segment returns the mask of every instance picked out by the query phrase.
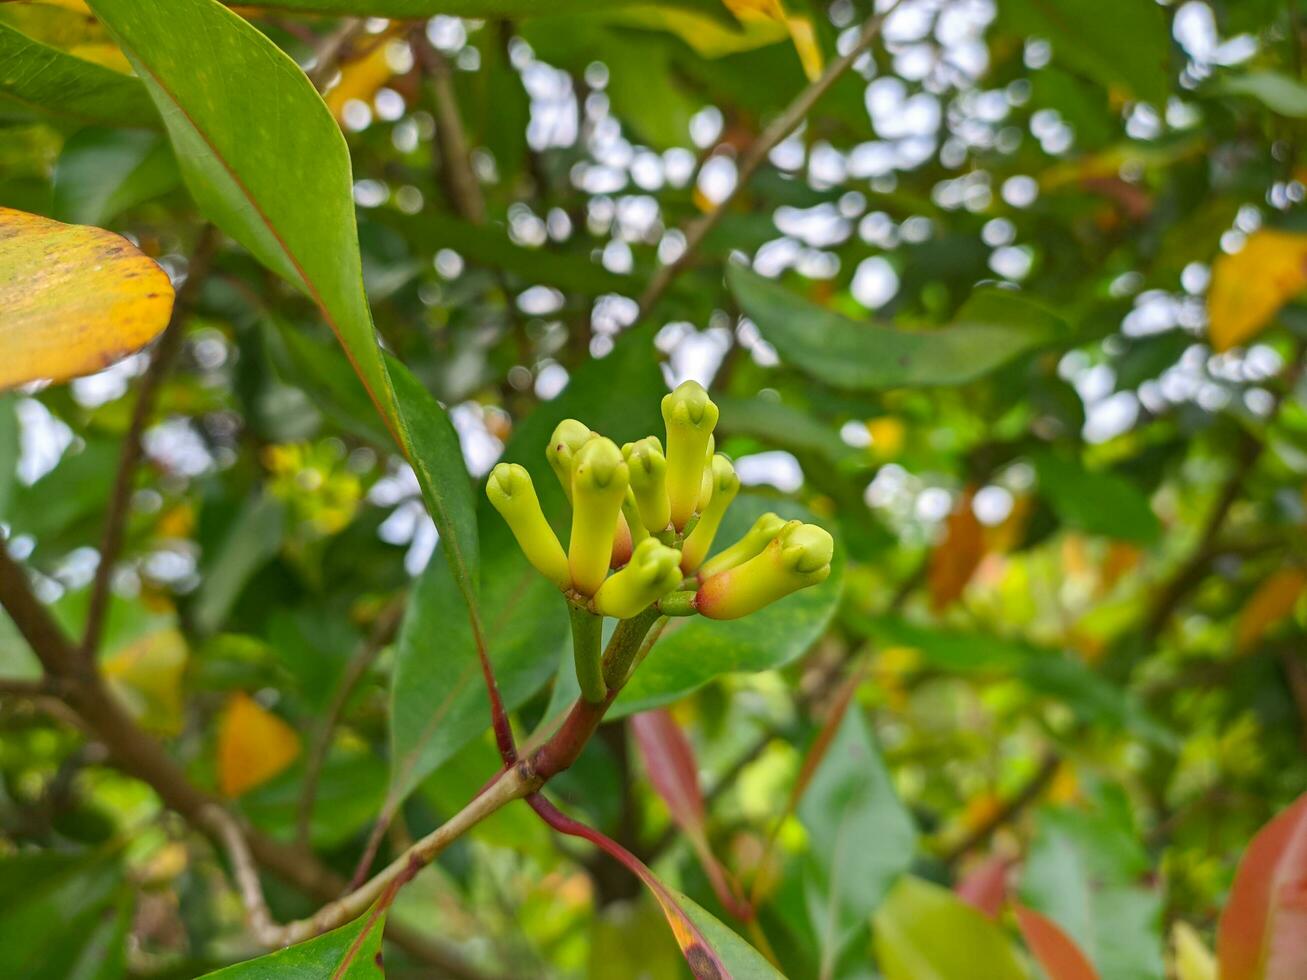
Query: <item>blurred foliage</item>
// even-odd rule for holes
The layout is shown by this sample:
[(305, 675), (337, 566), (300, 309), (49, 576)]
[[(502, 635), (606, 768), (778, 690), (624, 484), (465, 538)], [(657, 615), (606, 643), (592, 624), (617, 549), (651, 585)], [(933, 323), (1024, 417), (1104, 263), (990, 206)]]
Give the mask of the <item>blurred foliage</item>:
[[(727, 542), (767, 509), (820, 521), (837, 536), (837, 573), (824, 585), (739, 622), (688, 621), (667, 631), (576, 766), (549, 784), (553, 802), (646, 860), (722, 957), (763, 969), (749, 942), (791, 978), (947, 977), (1059, 975), (1045, 955), (1068, 937), (1105, 980), (1204, 976), (1217, 945), (1230, 977), (1302, 975), (1234, 971), (1235, 940), (1266, 923), (1220, 918), (1248, 842), (1307, 788), (1307, 412), (1302, 383), (1307, 7), (1301, 0), (898, 0), (875, 41), (733, 195), (747, 148), (876, 13), (865, 0), (550, 4), (521, 0), (305, 0), (234, 8), (248, 75), (214, 69), (231, 52), (196, 30), (212, 1), (20, 0), (0, 5), (0, 207), (120, 231), (181, 283), (196, 271), (179, 350), (149, 420), (97, 656), (113, 693), (190, 775), (273, 839), (303, 842), (335, 873), (350, 876), (384, 812), (378, 867), (460, 808), (498, 768), (465, 599), (475, 593), (502, 694), (523, 739), (576, 698), (563, 603), (526, 565), (478, 490), (475, 516), (463, 491), (502, 457), (528, 467), (552, 518), (564, 507), (540, 449), (558, 420), (573, 415), (619, 442), (659, 430), (657, 398), (686, 377), (706, 383), (722, 410), (717, 440), (749, 487), (728, 516)], [(222, 856), (79, 728), (9, 620), (0, 614), (0, 976), (190, 977), (258, 955)], [(687, 971), (653, 899), (625, 869), (512, 804), (460, 840), (401, 892), (389, 920), (436, 935), (487, 976), (681, 976)], [(83, 631), (122, 443), (150, 351), (69, 383), (0, 393), (0, 526), (60, 625)], [(624, 716), (660, 708), (687, 739), (703, 813), (672, 813)], [(373, 921), (361, 920), (284, 955), (331, 970), (351, 944), (380, 942)], [(1257, 840), (1258, 881), (1306, 834), (1302, 803)], [(280, 919), (310, 914), (316, 904), (267, 874), (268, 901)], [(677, 262), (678, 276), (643, 318), (637, 300), (657, 269)], [(427, 976), (409, 949), (386, 944), (388, 974)], [(684, 230), (729, 197), (720, 219), (691, 255)], [(228, 231), (203, 269), (194, 252), (207, 219)], [(13, 368), (24, 342), (0, 307), (0, 348)], [(279, 47), (322, 87), (328, 113), (292, 66), (257, 46)], [(155, 109), (173, 76), (192, 115)], [(269, 237), (241, 191), (277, 204)], [(226, 176), (202, 146), (224, 148), (250, 186)], [(435, 467), (409, 469), (390, 432)], [(1004, 893), (1037, 915), (998, 913)]]

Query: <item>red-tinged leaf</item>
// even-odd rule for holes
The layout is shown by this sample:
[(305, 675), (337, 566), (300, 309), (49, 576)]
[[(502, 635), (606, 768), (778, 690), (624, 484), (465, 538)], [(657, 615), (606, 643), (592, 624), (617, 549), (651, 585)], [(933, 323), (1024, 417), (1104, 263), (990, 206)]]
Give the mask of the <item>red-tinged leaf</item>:
[(1086, 956), (1075, 943), (1054, 921), (1037, 911), (1019, 903), (1014, 903), (1013, 908), (1024, 940), (1050, 980), (1098, 980), (1099, 974)]
[(600, 832), (564, 815), (542, 796), (537, 794), (527, 797), (528, 804), (556, 831), (588, 841), (629, 869), (651, 892), (660, 906), (695, 980), (785, 980), (765, 958), (730, 929), (687, 897), (668, 887), (642, 862), (621, 845)]
[(1298, 980), (1307, 975), (1307, 793), (1265, 826), (1253, 839), (1240, 861), (1230, 898), (1218, 927), (1217, 948), (1222, 980)]
[(993, 920), (997, 918), (1006, 899), (1008, 874), (1011, 862), (1007, 858), (995, 855), (987, 858), (966, 875), (955, 887), (955, 894)]
[(630, 721), (647, 773), (656, 791), (666, 804), (674, 821), (686, 834), (718, 898), (731, 914), (740, 918), (751, 917), (751, 909), (743, 900), (734, 879), (712, 851), (707, 839), (705, 824), (705, 806), (698, 780), (698, 767), (691, 744), (666, 710), (660, 709), (631, 716)]
[(630, 720), (650, 781), (667, 806), (677, 824), (689, 834), (702, 828), (705, 818), (703, 797), (699, 787), (697, 767), (692, 747), (684, 734), (664, 708), (633, 715)]

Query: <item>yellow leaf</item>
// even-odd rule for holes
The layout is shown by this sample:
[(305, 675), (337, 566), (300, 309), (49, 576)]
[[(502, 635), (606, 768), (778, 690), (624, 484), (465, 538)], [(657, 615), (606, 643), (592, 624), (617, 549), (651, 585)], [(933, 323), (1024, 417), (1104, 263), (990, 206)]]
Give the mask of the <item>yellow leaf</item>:
[(1172, 931), (1172, 939), (1174, 951), (1174, 968), (1176, 980), (1218, 980), (1218, 969), (1216, 959), (1193, 927), (1183, 921), (1176, 921)]
[(1271, 575), (1262, 583), (1245, 604), (1240, 613), (1235, 632), (1235, 645), (1237, 653), (1248, 653), (1270, 628), (1290, 614), (1307, 584), (1307, 574), (1301, 569), (1291, 567), (1279, 570)]
[(870, 451), (879, 460), (888, 460), (897, 457), (903, 449), (906, 432), (906, 427), (902, 420), (894, 416), (886, 415), (867, 420), (865, 426), (870, 438)]
[(343, 120), (346, 103), (353, 100), (370, 103), (377, 93), (395, 74), (389, 55), (390, 42), (384, 40), (377, 43), (364, 55), (356, 60), (346, 63), (342, 68), (339, 83), (327, 92), (324, 98), (334, 117), (339, 121)]
[(176, 628), (164, 628), (150, 633), (118, 649), (102, 662), (102, 670), (114, 691), (125, 704), (134, 718), (145, 727), (167, 734), (178, 734), (182, 727), (182, 681), (187, 659), (187, 648), (182, 634)]
[(945, 536), (932, 553), (927, 575), (931, 609), (936, 612), (942, 611), (959, 597), (975, 572), (985, 554), (985, 535), (972, 507), (974, 488), (969, 488), (960, 498), (955, 509), (946, 522)]
[(803, 16), (792, 16), (787, 13), (781, 0), (723, 0), (724, 4), (745, 27), (760, 21), (771, 21), (783, 25), (792, 40), (806, 75), (811, 82), (821, 75), (823, 67), (823, 58), (811, 20)]
[(1264, 329), (1283, 305), (1307, 287), (1307, 235), (1265, 229), (1253, 233), (1239, 252), (1218, 257), (1213, 264), (1211, 285), (1208, 298), (1209, 334), (1212, 346), (1218, 352), (1248, 342)]
[(220, 724), (218, 747), (218, 775), (220, 790), (225, 797), (236, 797), (268, 781), (286, 769), (301, 752), (300, 734), (283, 720), (264, 709), (245, 693), (236, 693), (229, 700)]
[(174, 292), (168, 276), (161, 267), (120, 236), (100, 229), (66, 224), (0, 206), (0, 356), (0, 390), (39, 379), (59, 381), (99, 371), (148, 343), (166, 327), (172, 310)]

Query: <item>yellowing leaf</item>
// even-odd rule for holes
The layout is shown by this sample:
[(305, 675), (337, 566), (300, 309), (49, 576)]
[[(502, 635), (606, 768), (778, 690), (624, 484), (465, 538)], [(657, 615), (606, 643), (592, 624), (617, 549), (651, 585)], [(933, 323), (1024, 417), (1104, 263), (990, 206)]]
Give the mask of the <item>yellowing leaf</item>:
[(772, 21), (783, 25), (790, 36), (806, 75), (810, 81), (819, 77), (823, 69), (823, 58), (811, 20), (806, 17), (789, 15), (780, 0), (723, 0), (724, 4), (744, 26), (761, 21)]
[(346, 63), (342, 68), (339, 83), (327, 92), (324, 98), (334, 117), (339, 121), (343, 120), (345, 107), (348, 102), (354, 100), (370, 103), (377, 93), (395, 74), (389, 55), (390, 41), (380, 41), (374, 45), (370, 51), (356, 60)]
[(174, 292), (168, 276), (161, 267), (120, 236), (100, 229), (66, 224), (0, 206), (0, 390), (39, 379), (59, 381), (99, 371), (148, 343), (165, 328), (171, 315)]
[(1218, 980), (1217, 959), (1191, 925), (1178, 920), (1171, 931), (1174, 950), (1174, 970), (1177, 980)]
[(1289, 567), (1275, 572), (1262, 583), (1242, 608), (1236, 625), (1235, 640), (1236, 652), (1248, 653), (1270, 628), (1290, 614), (1307, 584), (1307, 574), (1301, 569)]
[(1266, 229), (1253, 233), (1239, 252), (1218, 257), (1213, 264), (1211, 285), (1208, 298), (1209, 334), (1212, 346), (1218, 352), (1248, 342), (1263, 330), (1283, 305), (1307, 287), (1307, 235)]
[(221, 720), (218, 745), (218, 775), (220, 790), (225, 797), (236, 797), (268, 781), (286, 769), (301, 752), (300, 734), (283, 720), (264, 709), (245, 693), (237, 693), (230, 698)]
[(133, 717), (145, 727), (167, 734), (177, 734), (182, 728), (182, 680), (187, 658), (187, 648), (182, 634), (174, 628), (165, 628), (150, 633), (118, 649), (101, 663), (101, 667), (113, 690), (126, 705)]
[(985, 533), (972, 508), (973, 490), (969, 488), (960, 498), (955, 509), (946, 522), (945, 536), (932, 553), (927, 577), (932, 611), (942, 611), (959, 597), (975, 572), (985, 554)]
[(894, 416), (886, 415), (867, 420), (865, 426), (870, 439), (870, 451), (879, 460), (889, 460), (897, 457), (903, 448), (906, 434), (906, 427), (902, 420)]

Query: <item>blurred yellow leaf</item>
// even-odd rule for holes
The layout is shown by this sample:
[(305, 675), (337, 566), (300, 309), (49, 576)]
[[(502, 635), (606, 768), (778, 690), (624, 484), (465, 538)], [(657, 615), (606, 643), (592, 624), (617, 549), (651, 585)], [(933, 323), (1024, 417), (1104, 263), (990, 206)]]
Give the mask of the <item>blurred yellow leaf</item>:
[(389, 54), (390, 40), (378, 41), (364, 56), (342, 65), (339, 83), (327, 92), (324, 99), (337, 121), (342, 121), (346, 104), (353, 99), (369, 104), (377, 93), (395, 74)]
[(286, 769), (301, 752), (300, 734), (283, 720), (264, 709), (245, 693), (235, 693), (229, 700), (220, 723), (218, 746), (218, 775), (220, 790), (225, 797), (236, 797), (268, 781)]
[(806, 75), (810, 81), (819, 77), (823, 69), (823, 58), (811, 20), (807, 17), (789, 15), (780, 0), (723, 0), (724, 4), (742, 24), (748, 26), (751, 22), (770, 21), (783, 25), (790, 36)]
[(1213, 264), (1211, 285), (1208, 298), (1209, 335), (1212, 346), (1218, 352), (1248, 342), (1264, 329), (1283, 305), (1307, 287), (1307, 235), (1265, 229), (1252, 233), (1239, 253), (1218, 256)]
[(167, 734), (176, 734), (182, 729), (182, 681), (187, 659), (187, 647), (182, 634), (174, 628), (165, 628), (150, 633), (118, 649), (102, 662), (102, 670), (110, 685), (137, 721), (145, 727)]
[(1235, 631), (1235, 645), (1237, 653), (1248, 653), (1270, 628), (1290, 614), (1307, 584), (1307, 574), (1302, 569), (1290, 567), (1279, 570), (1268, 577), (1247, 601), (1240, 612)]
[(166, 327), (172, 310), (174, 292), (168, 276), (161, 267), (120, 236), (100, 229), (66, 224), (0, 206), (0, 374), (0, 390), (39, 379), (61, 380), (96, 372), (144, 346)]
[(1177, 921), (1172, 928), (1172, 938), (1174, 953), (1174, 969), (1176, 980), (1217, 980), (1218, 976), (1217, 962), (1215, 957), (1192, 926), (1182, 921)]
[(964, 492), (946, 523), (944, 538), (936, 547), (930, 558), (928, 581), (931, 609), (936, 612), (942, 611), (959, 597), (975, 572), (985, 554), (985, 538), (984, 529), (976, 517), (972, 505), (974, 490), (970, 488)]
[(865, 426), (870, 438), (870, 451), (879, 460), (889, 460), (897, 457), (902, 450), (905, 441), (906, 427), (900, 418), (886, 415), (867, 420)]

